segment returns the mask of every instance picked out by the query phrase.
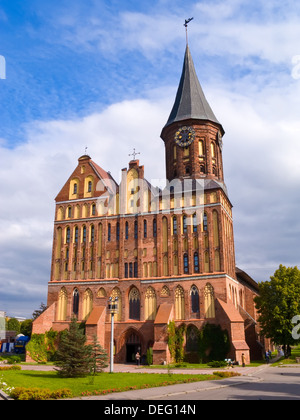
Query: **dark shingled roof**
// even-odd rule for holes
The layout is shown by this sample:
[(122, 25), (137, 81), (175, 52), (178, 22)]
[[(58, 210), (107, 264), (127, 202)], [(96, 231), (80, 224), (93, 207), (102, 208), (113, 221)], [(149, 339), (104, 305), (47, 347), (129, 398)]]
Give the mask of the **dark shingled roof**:
[(166, 127), (175, 122), (183, 121), (189, 119), (194, 119), (214, 122), (219, 125), (224, 135), (224, 131), (222, 126), (214, 114), (205, 96), (197, 76), (189, 47), (187, 46), (185, 54), (183, 69), (181, 78), (175, 102), (168, 121), (165, 127)]

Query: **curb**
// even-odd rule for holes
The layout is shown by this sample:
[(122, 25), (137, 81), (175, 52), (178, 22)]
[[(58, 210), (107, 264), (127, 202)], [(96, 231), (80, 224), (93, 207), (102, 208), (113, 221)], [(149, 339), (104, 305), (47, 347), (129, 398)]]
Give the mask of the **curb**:
[(9, 397), (4, 391), (0, 390), (0, 400), (8, 400), (13, 401), (13, 398)]

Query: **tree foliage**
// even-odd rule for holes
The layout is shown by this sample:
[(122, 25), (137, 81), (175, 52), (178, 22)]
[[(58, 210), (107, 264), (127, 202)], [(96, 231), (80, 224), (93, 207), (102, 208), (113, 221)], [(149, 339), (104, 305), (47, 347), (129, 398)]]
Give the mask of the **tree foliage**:
[(262, 330), (262, 334), (267, 338), (271, 339), (275, 344), (287, 346), (297, 344), (297, 341), (293, 338), (292, 333), (294, 326), (292, 320), (295, 316), (300, 315), (300, 272), (298, 268), (286, 267), (281, 264), (279, 268), (270, 279), (270, 281), (264, 282), (259, 284), (259, 289), (260, 295), (255, 298), (256, 307), (259, 314), (259, 321)]

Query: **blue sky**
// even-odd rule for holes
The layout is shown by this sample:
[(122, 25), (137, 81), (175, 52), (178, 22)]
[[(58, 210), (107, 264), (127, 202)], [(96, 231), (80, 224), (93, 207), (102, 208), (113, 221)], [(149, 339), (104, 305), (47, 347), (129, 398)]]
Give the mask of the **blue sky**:
[(300, 71), (295, 76), (293, 58), (300, 55), (300, 4), (292, 0), (257, 1), (243, 0), (211, 1), (171, 0), (142, 1), (66, 0), (0, 0), (0, 55), (6, 59), (6, 79), (0, 81), (0, 310), (6, 310), (10, 315), (29, 316), (47, 296), (47, 283), (49, 279), (55, 197), (76, 165), (86, 146), (94, 161), (118, 178), (121, 169), (128, 164), (128, 155), (135, 146), (141, 153), (140, 160), (149, 179), (164, 178), (164, 148), (159, 136), (172, 107), (180, 77), (185, 47), (184, 19), (194, 16), (189, 28), (189, 42), (199, 79), (212, 108), (225, 129), (224, 148), (225, 177), (234, 211), (237, 264), (258, 281), (267, 280), (281, 263), (294, 266), (300, 264), (299, 249), (300, 224), (297, 219), (300, 203), (300, 167), (298, 161), (300, 150)]

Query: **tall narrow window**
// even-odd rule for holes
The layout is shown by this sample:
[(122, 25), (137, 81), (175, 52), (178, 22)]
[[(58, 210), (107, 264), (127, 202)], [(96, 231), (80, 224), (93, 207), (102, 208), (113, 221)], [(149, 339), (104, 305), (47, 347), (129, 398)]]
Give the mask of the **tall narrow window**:
[(144, 220), (144, 237), (146, 240), (147, 236), (147, 222), (148, 221)]
[(137, 288), (133, 287), (130, 292), (129, 295), (129, 318), (135, 320), (140, 320), (140, 294)]
[(78, 184), (76, 183), (74, 183), (73, 192), (74, 195), (77, 195), (78, 191)]
[(92, 191), (92, 181), (89, 181), (88, 184), (88, 192), (91, 193)]
[(194, 255), (194, 271), (195, 273), (199, 273), (199, 256), (198, 252), (195, 252)]
[(188, 258), (188, 254), (186, 254), (188, 253), (184, 254), (184, 259), (183, 257), (184, 263), (184, 273), (187, 274), (189, 273), (189, 265)]
[(129, 263), (129, 278), (133, 278), (133, 263)]
[(191, 300), (191, 312), (195, 314), (195, 313), (199, 313), (199, 293), (198, 288), (194, 285), (193, 285), (190, 292)]
[(93, 224), (91, 227), (91, 242), (94, 243), (95, 237), (95, 229)]
[(58, 303), (58, 307), (57, 320), (60, 321), (66, 321), (67, 313), (67, 299), (68, 301), (67, 290), (64, 288), (62, 288), (59, 294)]
[(138, 263), (136, 262), (134, 262), (134, 278), (137, 278), (138, 276)]
[(198, 229), (197, 216), (197, 215), (195, 212), (193, 215), (193, 233), (197, 233)]
[(108, 227), (108, 241), (111, 241), (111, 225), (109, 222)]
[(116, 240), (119, 241), (120, 239), (120, 224), (118, 221), (116, 228)]
[(79, 293), (78, 289), (75, 289), (73, 293), (73, 314), (77, 317), (78, 317), (79, 309)]
[(86, 320), (90, 314), (92, 310), (93, 306), (93, 295), (90, 289), (87, 289), (85, 293), (84, 292), (83, 303), (83, 320)]
[(208, 227), (208, 224), (207, 213), (204, 213), (203, 218), (203, 231), (207, 231)]
[(128, 240), (129, 236), (129, 226), (128, 222), (126, 222), (125, 227), (125, 239)]
[(128, 267), (128, 263), (125, 263), (125, 278), (128, 278), (129, 274)]
[(177, 219), (175, 215), (173, 218), (173, 235), (177, 235)]
[(75, 227), (75, 243), (78, 244), (79, 231), (78, 227)]
[(153, 221), (153, 237), (157, 237), (157, 221), (155, 218)]
[(183, 233), (186, 234), (187, 232), (187, 217), (185, 214), (183, 217)]
[(150, 286), (147, 290), (145, 297), (145, 320), (154, 320), (156, 316), (157, 307), (156, 296), (155, 290), (151, 287)]
[(139, 222), (135, 221), (134, 226), (134, 238), (137, 239), (138, 239), (138, 223)]
[(68, 227), (66, 231), (66, 243), (69, 244), (70, 242), (70, 237), (71, 231), (69, 227)]

